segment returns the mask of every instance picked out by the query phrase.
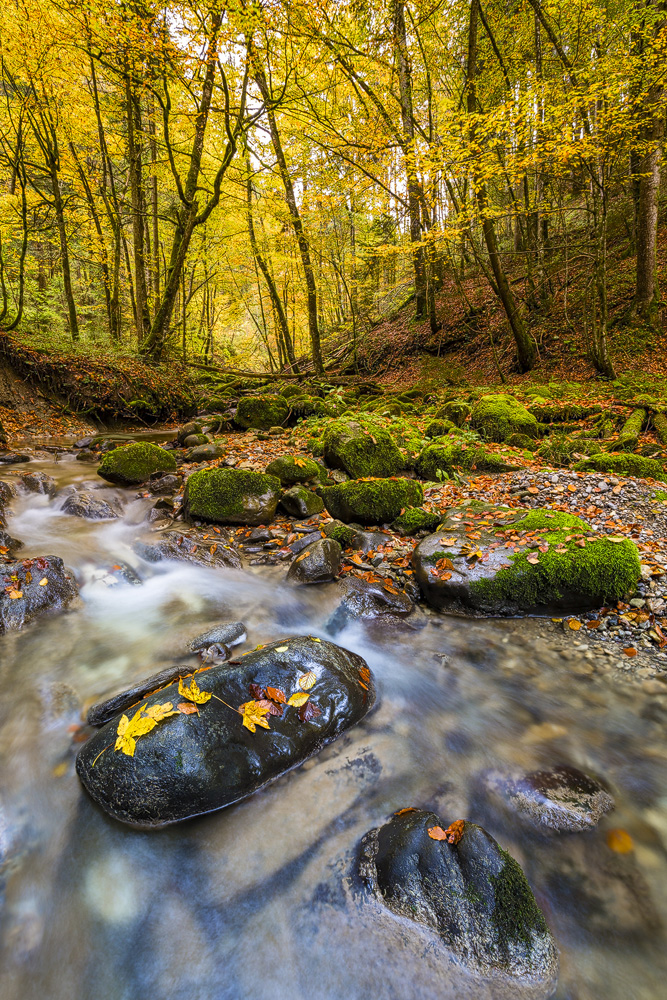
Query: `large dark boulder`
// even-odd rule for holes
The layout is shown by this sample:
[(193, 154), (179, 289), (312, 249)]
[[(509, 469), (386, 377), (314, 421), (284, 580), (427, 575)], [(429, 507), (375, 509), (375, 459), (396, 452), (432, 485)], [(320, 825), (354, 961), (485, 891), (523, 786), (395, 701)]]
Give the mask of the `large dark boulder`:
[[(144, 719), (157, 706), (172, 705), (176, 714), (163, 719), (128, 746), (133, 755), (115, 747), (119, 729), (127, 734), (122, 716), (117, 716), (87, 742), (77, 756), (76, 766), (79, 777), (92, 798), (113, 817), (136, 827), (155, 828), (219, 809), (246, 797), (315, 754), (364, 717), (376, 700), (372, 674), (361, 657), (329, 642), (297, 636), (275, 642), (228, 663), (201, 671), (194, 678), (202, 692), (197, 712), (192, 711), (193, 704), (176, 682), (147, 697), (137, 708)], [(254, 708), (264, 722), (253, 723), (248, 711)], [(298, 704), (282, 703), (296, 695)], [(245, 704), (246, 716), (237, 710)], [(186, 714), (176, 708), (187, 705)]]
[(295, 557), (290, 566), (287, 576), (287, 580), (292, 583), (303, 584), (313, 584), (329, 582), (335, 579), (340, 571), (342, 552), (341, 545), (332, 538), (319, 538), (305, 548)]
[(86, 491), (80, 490), (73, 490), (66, 498), (61, 509), (63, 513), (92, 520), (116, 519), (118, 515), (117, 511), (105, 500)]
[(281, 492), (280, 482), (275, 476), (243, 470), (211, 468), (194, 472), (187, 481), (184, 496), (184, 510), (187, 517), (222, 524), (239, 524), (252, 526), (269, 523), (275, 516)]
[(146, 482), (155, 472), (173, 472), (177, 469), (175, 459), (164, 449), (154, 444), (146, 442), (136, 442), (125, 446), (118, 447), (106, 453), (96, 473), (104, 479), (119, 486), (130, 486)]
[(149, 562), (153, 563), (170, 560), (183, 561), (211, 568), (231, 568), (236, 569), (241, 567), (241, 561), (237, 551), (226, 538), (220, 538), (213, 542), (209, 540), (202, 541), (189, 535), (175, 531), (166, 531), (153, 542), (149, 543), (137, 542), (134, 547), (137, 554)]
[(555, 944), (523, 872), (515, 860), (482, 828), (467, 821), (461, 821), (449, 839), (434, 839), (428, 833), (450, 830), (434, 813), (415, 809), (403, 810), (382, 827), (370, 831), (363, 840), (360, 867), (360, 873), (378, 900), (398, 916), (430, 927), (475, 971), (488, 975), (500, 971), (520, 979), (556, 983), (558, 960)]
[(366, 525), (376, 525), (390, 522), (396, 519), (405, 508), (418, 505), (423, 501), (423, 490), (420, 484), (414, 480), (401, 478), (370, 480), (353, 480), (334, 486), (323, 489), (322, 496), (327, 510), (333, 518), (349, 523), (354, 522)]
[(55, 556), (42, 556), (4, 565), (0, 569), (2, 584), (0, 591), (0, 633), (20, 628), (27, 622), (45, 612), (61, 610), (67, 607), (78, 594), (76, 585), (67, 574), (62, 559)]
[(585, 609), (621, 599), (633, 591), (640, 577), (640, 563), (637, 548), (631, 540), (616, 536), (607, 537), (595, 534), (585, 522), (571, 514), (548, 510), (496, 509), (477, 504), (449, 510), (437, 532), (426, 537), (414, 550), (412, 560), (416, 580), (426, 600), (437, 609), (463, 607), (496, 614), (513, 614), (524, 611), (556, 609)]
[(391, 580), (383, 584), (367, 581), (351, 576), (341, 584), (343, 591), (343, 598), (327, 623), (326, 628), (330, 635), (335, 635), (348, 625), (356, 621), (379, 621), (389, 624), (396, 624), (411, 614), (414, 609), (414, 604), (407, 595), (396, 587)]

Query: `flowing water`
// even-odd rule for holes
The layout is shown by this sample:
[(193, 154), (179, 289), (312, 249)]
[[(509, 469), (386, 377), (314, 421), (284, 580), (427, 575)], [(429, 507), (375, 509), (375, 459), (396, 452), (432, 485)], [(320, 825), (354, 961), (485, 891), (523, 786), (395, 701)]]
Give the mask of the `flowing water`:
[[(475, 982), (425, 930), (402, 923), (360, 901), (354, 868), (360, 837), (403, 805), (431, 806), (448, 823), (463, 816), (480, 822), (519, 860), (529, 878), (562, 952), (558, 1000), (656, 1000), (664, 995), (667, 961), (663, 926), (667, 918), (667, 796), (664, 730), (648, 694), (583, 672), (523, 634), (518, 622), (468, 621), (417, 611), (414, 631), (351, 626), (335, 640), (365, 657), (377, 676), (378, 707), (366, 720), (311, 761), (235, 807), (160, 831), (139, 833), (108, 818), (86, 797), (75, 774), (72, 731), (80, 721), (81, 707), (183, 657), (186, 641), (222, 620), (244, 620), (251, 645), (303, 632), (329, 638), (324, 626), (337, 601), (336, 585), (296, 589), (283, 585), (284, 568), (216, 572), (181, 563), (146, 564), (133, 552), (133, 542), (154, 530), (145, 519), (149, 502), (96, 482), (100, 496), (124, 505), (118, 521), (90, 522), (60, 513), (61, 499), (25, 494), (14, 505), (8, 531), (25, 542), (21, 557), (55, 553), (73, 569), (82, 594), (79, 606), (0, 637), (0, 859), (0, 997), (4, 1000), (336, 1000), (540, 996), (520, 987)], [(476, 777), (489, 767), (543, 768), (564, 761), (603, 776), (614, 791), (617, 807), (593, 833), (541, 837), (486, 811)], [(32, 462), (29, 468), (53, 474), (61, 488), (96, 477), (72, 457)], [(607, 833), (621, 827), (633, 837), (634, 850), (622, 855), (609, 849)], [(110, 586), (109, 570), (120, 563), (132, 567), (141, 583)]]

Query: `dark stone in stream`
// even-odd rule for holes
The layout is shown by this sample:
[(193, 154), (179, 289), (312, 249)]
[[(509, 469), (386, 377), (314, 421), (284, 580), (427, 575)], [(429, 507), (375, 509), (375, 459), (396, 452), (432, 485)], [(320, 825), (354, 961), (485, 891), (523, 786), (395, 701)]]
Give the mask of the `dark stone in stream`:
[(18, 477), (18, 481), (25, 490), (33, 493), (51, 496), (55, 495), (57, 489), (57, 485), (54, 478), (42, 472), (24, 472)]
[(414, 604), (407, 595), (396, 587), (392, 581), (384, 584), (368, 582), (358, 578), (349, 578), (341, 585), (344, 589), (343, 599), (326, 624), (326, 630), (334, 636), (353, 621), (385, 621), (389, 623), (399, 623), (414, 611)]
[[(374, 683), (363, 658), (329, 642), (295, 635), (250, 652), (240, 659), (199, 672), (195, 678), (201, 690), (215, 695), (199, 705), (199, 713), (174, 715), (160, 721), (151, 731), (137, 739), (133, 757), (114, 749), (120, 718), (116, 717), (81, 748), (75, 763), (79, 777), (94, 800), (115, 818), (136, 827), (155, 828), (220, 809), (248, 796), (317, 753), (364, 717), (375, 701)], [(305, 706), (278, 706), (279, 715), (268, 715), (269, 730), (258, 726), (254, 732), (245, 726), (237, 707), (256, 699), (269, 686), (281, 690), (287, 699), (303, 692), (298, 679), (311, 672), (316, 675)], [(146, 707), (186, 702), (175, 683), (146, 698)]]
[(99, 461), (99, 455), (89, 449), (81, 449), (76, 455), (76, 460), (83, 462), (90, 462), (90, 463)]
[[(23, 547), (23, 542), (15, 538), (5, 531), (0, 528), (0, 558), (4, 557), (6, 558), (13, 555), (13, 553)], [(0, 525), (2, 522), (2, 516), (0, 511)]]
[(4, 464), (8, 465), (24, 463), (30, 461), (30, 456), (26, 454), (15, 453), (13, 452), (5, 451), (0, 453), (0, 464)]
[(77, 595), (77, 587), (66, 572), (62, 559), (54, 556), (45, 556), (4, 565), (0, 570), (3, 585), (0, 591), (0, 633), (20, 628), (27, 622), (45, 612), (65, 609)]
[(309, 528), (309, 533), (297, 539), (288, 546), (289, 550), (295, 555), (299, 553), (309, 545), (317, 541), (321, 538), (321, 532), (317, 530), (313, 532)]
[(167, 667), (161, 671), (146, 678), (136, 684), (109, 698), (90, 707), (87, 714), (86, 720), (89, 725), (99, 728), (107, 723), (120, 713), (135, 705), (150, 693), (192, 673), (193, 669), (191, 663), (183, 663)]
[(212, 443), (200, 443), (190, 448), (186, 453), (185, 460), (190, 463), (199, 463), (211, 461), (215, 459), (223, 457), (225, 453), (221, 447)]
[(236, 569), (241, 567), (241, 560), (236, 550), (222, 537), (213, 541), (199, 541), (194, 537), (174, 531), (166, 531), (153, 543), (136, 542), (133, 549), (144, 559), (153, 563), (165, 560), (176, 560), (189, 562), (196, 565), (214, 568), (231, 568)]
[(320, 497), (312, 491), (300, 485), (295, 485), (283, 493), (280, 500), (280, 504), (287, 514), (293, 517), (309, 517), (315, 514), (321, 513), (324, 509), (324, 504)]
[(558, 968), (558, 958), (555, 944), (520, 866), (484, 829), (464, 820), (462, 835), (457, 843), (431, 839), (428, 829), (448, 827), (433, 812), (412, 810), (395, 816), (383, 826), (370, 832), (363, 838), (359, 872), (377, 899), (398, 916), (430, 927), (457, 953), (466, 965), (486, 976), (498, 970), (522, 979), (555, 984)]
[(492, 802), (496, 802), (531, 825), (545, 831), (574, 832), (593, 829), (604, 815), (615, 808), (615, 801), (606, 787), (596, 779), (571, 766), (557, 765), (552, 768), (521, 775), (509, 775), (498, 772), (491, 772), (484, 776), (484, 784)]
[(206, 649), (213, 645), (228, 647), (234, 646), (245, 641), (247, 634), (246, 626), (241, 622), (230, 622), (218, 625), (198, 636), (189, 642), (189, 648), (195, 652)]
[(289, 568), (287, 576), (288, 582), (300, 584), (313, 584), (329, 582), (335, 579), (340, 571), (342, 555), (342, 549), (339, 543), (329, 538), (319, 538), (295, 557)]
[(73, 490), (66, 498), (61, 509), (63, 513), (92, 520), (116, 519), (118, 515), (117, 511), (106, 501), (82, 490)]
[(150, 493), (155, 496), (164, 496), (172, 494), (179, 488), (181, 480), (178, 476), (171, 474), (163, 475), (156, 479), (150, 481), (147, 488)]
[(74, 442), (74, 448), (79, 449), (89, 449), (96, 439), (95, 437), (85, 437)]

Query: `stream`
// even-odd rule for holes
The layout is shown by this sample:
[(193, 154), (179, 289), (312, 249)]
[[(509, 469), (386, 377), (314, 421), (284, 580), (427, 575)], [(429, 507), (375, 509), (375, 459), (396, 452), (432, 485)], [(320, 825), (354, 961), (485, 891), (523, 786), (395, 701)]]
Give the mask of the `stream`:
[[(667, 976), (667, 793), (665, 731), (648, 694), (609, 679), (588, 676), (507, 621), (462, 620), (417, 609), (412, 630), (351, 625), (333, 640), (365, 657), (377, 680), (379, 705), (365, 720), (311, 760), (236, 806), (158, 831), (135, 831), (110, 819), (86, 796), (73, 768), (82, 708), (186, 655), (186, 642), (221, 621), (242, 620), (248, 627), (248, 647), (301, 633), (330, 638), (324, 625), (341, 597), (335, 584), (297, 588), (284, 585), (286, 566), (213, 571), (184, 563), (145, 563), (133, 550), (135, 540), (155, 537), (146, 515), (152, 502), (99, 482), (92, 469), (64, 454), (17, 467), (55, 476), (60, 491), (55, 498), (23, 493), (13, 504), (7, 531), (24, 542), (19, 558), (56, 554), (74, 571), (82, 600), (68, 612), (43, 617), (22, 630), (0, 636), (0, 860), (0, 997), (4, 1000), (386, 1000), (538, 997), (523, 987), (477, 980), (422, 928), (365, 911), (359, 902), (355, 868), (360, 837), (405, 805), (432, 808), (448, 823), (460, 817), (478, 821), (521, 863), (560, 948), (559, 1000), (658, 1000)], [(591, 832), (547, 837), (493, 815), (479, 790), (479, 775), (491, 767), (538, 768), (568, 763), (604, 778), (614, 793), (616, 808)], [(118, 521), (94, 522), (61, 513), (64, 487), (83, 484), (124, 510)], [(625, 854), (610, 848), (610, 830), (626, 830), (635, 846)], [(110, 585), (112, 566), (129, 565), (140, 582)]]

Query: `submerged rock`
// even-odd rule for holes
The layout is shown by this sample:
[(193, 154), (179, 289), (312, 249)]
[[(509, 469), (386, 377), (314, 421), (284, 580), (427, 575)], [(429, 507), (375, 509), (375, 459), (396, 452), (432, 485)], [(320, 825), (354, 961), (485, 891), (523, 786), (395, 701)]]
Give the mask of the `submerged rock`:
[(145, 482), (156, 472), (173, 472), (177, 469), (175, 460), (168, 452), (154, 444), (146, 442), (136, 442), (125, 446), (117, 447), (106, 453), (96, 473), (104, 479), (119, 486), (130, 486)]
[(7, 564), (2, 566), (3, 587), (0, 591), (0, 632), (21, 628), (27, 622), (45, 612), (61, 610), (67, 607), (77, 595), (78, 591), (76, 585), (66, 573), (62, 559), (55, 556), (42, 556), (31, 559)]
[(269, 523), (275, 515), (281, 490), (279, 481), (276, 477), (244, 470), (212, 468), (197, 471), (190, 476), (186, 484), (183, 505), (187, 517), (223, 524), (243, 524), (252, 526)]
[(86, 491), (80, 490), (75, 490), (65, 498), (62, 508), (63, 513), (92, 520), (116, 519), (119, 515), (108, 502)]
[(50, 496), (54, 496), (57, 489), (56, 479), (42, 472), (36, 471), (23, 473), (18, 477), (18, 481), (25, 490), (29, 492)]
[[(297, 636), (275, 642), (234, 661), (202, 671), (193, 678), (202, 690), (196, 707), (189, 681), (181, 688), (175, 683), (145, 698), (143, 714), (165, 704), (189, 706), (162, 720), (135, 741), (132, 756), (114, 748), (122, 718), (117, 716), (82, 746), (75, 763), (80, 779), (93, 799), (106, 811), (124, 823), (143, 828), (155, 828), (220, 809), (249, 795), (318, 752), (365, 716), (376, 700), (373, 680), (364, 659), (334, 644), (309, 637)], [(253, 708), (262, 722), (253, 723), (250, 713)], [(288, 700), (296, 695), (295, 704), (283, 704), (281, 696)], [(246, 723), (237, 709), (246, 705)]]
[(454, 843), (429, 836), (429, 830), (443, 830), (444, 825), (434, 813), (415, 809), (398, 813), (385, 825), (368, 833), (362, 843), (360, 873), (377, 899), (397, 915), (430, 927), (474, 970), (486, 975), (501, 971), (516, 977), (555, 983), (558, 967), (556, 946), (523, 872), (515, 860), (482, 828), (463, 820)]
[(429, 604), (438, 609), (460, 606), (497, 614), (553, 608), (585, 609), (621, 599), (634, 589), (640, 577), (640, 563), (637, 548), (631, 540), (620, 537), (595, 537), (587, 523), (570, 514), (548, 510), (531, 510), (486, 507), (479, 504), (450, 509), (436, 533), (427, 536), (414, 550), (412, 558), (416, 581)]
[(186, 561), (197, 565), (215, 568), (223, 567), (236, 569), (241, 567), (241, 560), (236, 550), (225, 540), (221, 538), (212, 543), (211, 541), (200, 541), (193, 537), (176, 531), (166, 531), (153, 543), (136, 542), (134, 548), (138, 555), (152, 563), (168, 560)]
[(343, 599), (330, 618), (326, 626), (328, 632), (334, 635), (355, 621), (384, 621), (390, 623), (395, 623), (411, 614), (415, 606), (408, 596), (389, 581), (384, 584), (368, 582), (358, 578), (350, 577), (342, 585), (344, 592)]
[(342, 554), (341, 546), (332, 538), (319, 538), (305, 548), (295, 557), (290, 566), (287, 576), (288, 582), (303, 584), (313, 584), (329, 582), (335, 579), (340, 570)]
[(514, 813), (534, 827), (560, 832), (577, 832), (594, 828), (605, 814), (614, 809), (615, 802), (608, 790), (596, 779), (571, 766), (558, 765), (550, 769), (514, 776), (493, 772), (485, 776), (485, 785), (493, 799), (498, 799)]

